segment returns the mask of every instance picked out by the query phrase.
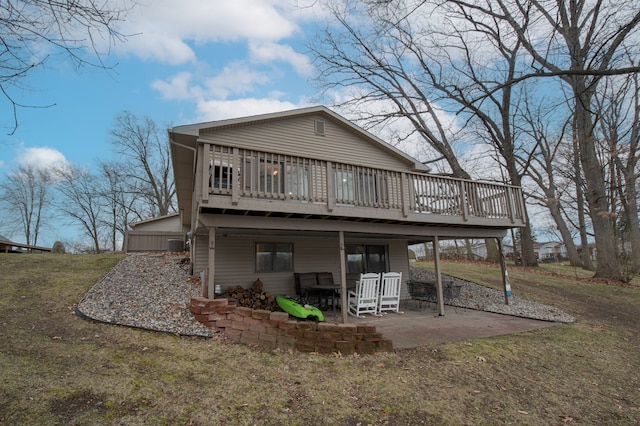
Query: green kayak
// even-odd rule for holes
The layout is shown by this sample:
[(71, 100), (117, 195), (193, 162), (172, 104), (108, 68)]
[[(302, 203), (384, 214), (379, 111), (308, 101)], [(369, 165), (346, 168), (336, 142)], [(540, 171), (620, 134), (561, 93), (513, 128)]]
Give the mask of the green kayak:
[(310, 305), (302, 305), (292, 298), (282, 295), (276, 296), (276, 301), (279, 307), (284, 311), (295, 317), (305, 319), (315, 320), (320, 322), (324, 321), (324, 317), (322, 311), (315, 307)]

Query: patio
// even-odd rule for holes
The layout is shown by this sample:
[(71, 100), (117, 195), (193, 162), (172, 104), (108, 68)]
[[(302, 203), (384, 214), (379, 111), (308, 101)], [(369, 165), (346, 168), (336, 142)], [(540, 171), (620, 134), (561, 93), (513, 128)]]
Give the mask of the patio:
[[(376, 330), (386, 339), (391, 339), (394, 350), (410, 349), (426, 344), (433, 344), (510, 334), (562, 324), (558, 322), (546, 321), (456, 307), (446, 306), (444, 316), (439, 315), (435, 304), (431, 303), (422, 304), (422, 310), (411, 300), (402, 302), (401, 307), (403, 314), (389, 313), (379, 317), (368, 315), (364, 318), (356, 318), (350, 315), (348, 319), (350, 324), (362, 325), (367, 324), (375, 326)], [(338, 324), (342, 322), (339, 310), (337, 316), (333, 316), (333, 312), (329, 310), (324, 313), (326, 322)]]

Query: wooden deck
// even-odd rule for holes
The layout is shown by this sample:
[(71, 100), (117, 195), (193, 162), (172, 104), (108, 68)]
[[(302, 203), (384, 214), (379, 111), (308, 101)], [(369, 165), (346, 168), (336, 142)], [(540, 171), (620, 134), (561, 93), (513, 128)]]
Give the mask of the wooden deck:
[(205, 158), (198, 168), (202, 171), (199, 183), (202, 207), (214, 209), (219, 213), (249, 215), (378, 221), (386, 223), (416, 223), (507, 228), (525, 226), (522, 189), (514, 186), (402, 171), (371, 168), (349, 164), (211, 144), (204, 144)]

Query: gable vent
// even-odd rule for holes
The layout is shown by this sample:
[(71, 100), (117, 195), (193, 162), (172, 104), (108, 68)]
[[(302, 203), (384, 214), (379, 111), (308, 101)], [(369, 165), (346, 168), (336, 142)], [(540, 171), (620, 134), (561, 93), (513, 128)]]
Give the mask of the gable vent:
[(323, 135), (324, 137), (325, 131), (325, 122), (322, 120), (315, 120), (315, 134), (318, 135)]

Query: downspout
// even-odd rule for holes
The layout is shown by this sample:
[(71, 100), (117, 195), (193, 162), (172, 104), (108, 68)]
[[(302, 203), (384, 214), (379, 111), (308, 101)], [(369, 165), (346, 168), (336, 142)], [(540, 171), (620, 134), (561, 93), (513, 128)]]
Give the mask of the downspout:
[[(194, 224), (197, 224), (199, 219), (199, 208), (196, 208), (196, 214), (195, 221), (191, 220), (190, 229), (187, 235), (191, 234), (190, 243), (190, 253), (189, 257), (190, 261), (190, 267), (191, 273), (193, 273), (194, 263), (193, 257), (195, 253), (195, 237)], [(187, 149), (193, 151), (193, 157), (192, 176), (194, 176), (197, 165), (197, 152), (196, 148), (184, 145), (178, 143), (173, 140), (171, 131), (168, 131), (169, 135), (169, 144), (177, 147)], [(183, 209), (180, 209), (180, 222), (182, 227)], [(175, 172), (174, 174), (174, 180), (175, 178)], [(193, 212), (192, 215), (193, 218)]]
[(348, 319), (348, 296), (346, 284), (346, 254), (344, 236), (344, 231), (338, 231), (339, 237), (339, 244), (340, 266), (340, 272), (341, 296), (340, 300), (341, 304), (342, 322), (347, 325)]

